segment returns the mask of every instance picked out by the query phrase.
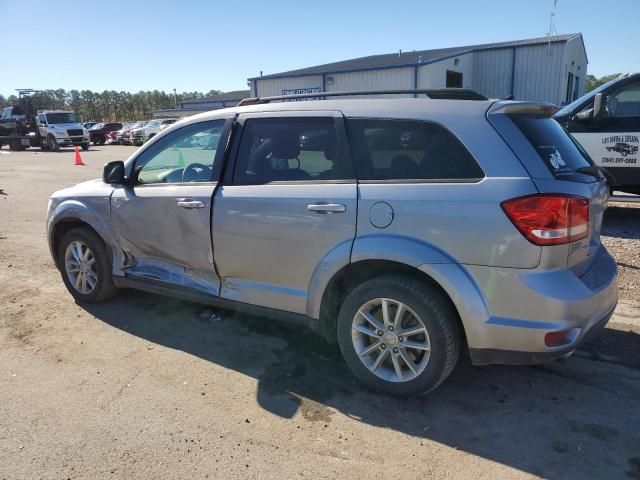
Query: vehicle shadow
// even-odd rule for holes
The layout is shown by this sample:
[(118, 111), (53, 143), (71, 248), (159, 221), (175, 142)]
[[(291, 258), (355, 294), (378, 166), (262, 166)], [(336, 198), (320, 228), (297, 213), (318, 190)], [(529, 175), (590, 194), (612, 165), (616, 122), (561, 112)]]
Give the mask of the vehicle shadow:
[(630, 206), (623, 207), (619, 206), (609, 206), (605, 212), (603, 222), (602, 231), (602, 235), (611, 237), (627, 239), (640, 239), (640, 229), (637, 228), (640, 223), (640, 204), (636, 207)]
[(640, 396), (640, 334), (606, 329), (572, 359), (536, 367), (473, 367), (464, 355), (449, 379), (428, 396), (402, 400), (367, 391), (349, 373), (337, 347), (330, 345), (308, 329), (291, 327), (270, 320), (218, 310), (219, 319), (210, 320), (214, 309), (155, 295), (124, 290), (116, 299), (103, 304), (82, 306), (91, 314), (110, 325), (151, 342), (187, 353), (257, 379), (257, 402), (265, 410), (284, 418), (304, 421), (330, 423), (337, 411), (355, 421), (393, 430), (427, 441), (433, 441), (532, 474), (548, 478), (618, 478), (626, 475), (637, 479), (640, 472), (640, 420), (637, 414), (637, 400)]

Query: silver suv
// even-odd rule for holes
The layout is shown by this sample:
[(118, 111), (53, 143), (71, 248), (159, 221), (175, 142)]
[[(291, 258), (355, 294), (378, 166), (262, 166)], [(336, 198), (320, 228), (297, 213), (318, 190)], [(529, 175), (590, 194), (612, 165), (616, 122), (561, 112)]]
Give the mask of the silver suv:
[(103, 177), (52, 194), (48, 211), (48, 238), (52, 256), (70, 293), (78, 302), (98, 302), (113, 296), (119, 287), (131, 287), (273, 318), (282, 317), (308, 324), (329, 339), (337, 340), (347, 365), (366, 386), (403, 397), (431, 391), (449, 376), (464, 347), (475, 365), (536, 363), (570, 355), (587, 335), (609, 320), (617, 301), (616, 264), (600, 241), (600, 229), (609, 194), (603, 175), (553, 118), (553, 106), (523, 102), (462, 99), (426, 92), (428, 98), (344, 99), (273, 103), (273, 99), (251, 99), (249, 105), (192, 116), (162, 131), (125, 161), (107, 163)]

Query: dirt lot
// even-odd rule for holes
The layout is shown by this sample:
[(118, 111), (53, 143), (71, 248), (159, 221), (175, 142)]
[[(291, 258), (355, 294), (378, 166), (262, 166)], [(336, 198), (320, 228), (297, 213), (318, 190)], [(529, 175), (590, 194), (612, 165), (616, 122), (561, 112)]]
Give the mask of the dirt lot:
[(640, 302), (640, 208), (610, 208), (605, 223), (605, 242), (621, 265), (621, 301), (609, 328), (567, 361), (538, 367), (472, 367), (464, 357), (448, 381), (429, 397), (403, 401), (370, 393), (356, 384), (341, 362), (338, 352), (311, 333), (244, 316), (221, 312), (220, 320), (209, 321), (210, 308), (128, 290), (113, 301), (93, 307), (77, 306), (66, 291), (49, 256), (44, 233), (47, 198), (52, 191), (99, 175), (106, 160), (127, 158), (133, 148), (105, 146), (83, 153), (87, 167), (73, 166), (73, 152), (0, 152), (0, 479), (191, 478), (471, 478), (640, 478)]

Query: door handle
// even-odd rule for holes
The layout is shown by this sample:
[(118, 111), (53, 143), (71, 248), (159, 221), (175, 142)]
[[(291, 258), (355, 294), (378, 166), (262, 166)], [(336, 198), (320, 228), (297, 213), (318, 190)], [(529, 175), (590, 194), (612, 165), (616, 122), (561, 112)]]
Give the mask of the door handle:
[(316, 203), (307, 205), (307, 209), (314, 212), (319, 213), (340, 213), (346, 211), (346, 207), (344, 204), (332, 203)]
[(188, 199), (182, 199), (177, 201), (177, 205), (182, 208), (189, 209), (200, 208), (204, 208), (205, 204), (203, 203), (205, 202)]

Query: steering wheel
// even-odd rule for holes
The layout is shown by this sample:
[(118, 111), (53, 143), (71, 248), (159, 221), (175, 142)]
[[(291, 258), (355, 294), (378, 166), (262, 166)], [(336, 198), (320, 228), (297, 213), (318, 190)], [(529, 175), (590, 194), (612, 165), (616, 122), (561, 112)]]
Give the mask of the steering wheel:
[(201, 181), (208, 181), (210, 178), (212, 169), (208, 166), (203, 164), (197, 163), (191, 163), (186, 166), (183, 171), (182, 176), (182, 182)]

